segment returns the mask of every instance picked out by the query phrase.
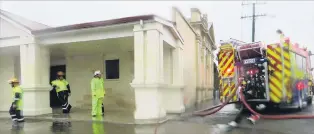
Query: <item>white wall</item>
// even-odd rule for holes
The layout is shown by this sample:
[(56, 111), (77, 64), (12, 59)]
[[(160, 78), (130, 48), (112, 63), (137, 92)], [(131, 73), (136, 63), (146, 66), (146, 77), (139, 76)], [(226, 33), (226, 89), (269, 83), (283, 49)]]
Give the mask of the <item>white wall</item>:
[(189, 107), (193, 106), (196, 100), (196, 84), (197, 74), (196, 76), (197, 70), (196, 66), (197, 68), (196, 59), (197, 61), (196, 52), (196, 38), (195, 34), (182, 14), (178, 10), (174, 9), (173, 12), (173, 21), (176, 22), (176, 27), (178, 31), (184, 40), (183, 52), (184, 75), (184, 85), (185, 83), (184, 92), (184, 102), (187, 107)]
[(70, 98), (71, 104), (74, 106), (79, 106), (80, 104), (79, 100), (80, 101), (84, 100), (84, 96), (90, 94), (90, 84), (89, 86), (90, 81), (93, 76), (93, 70), (100, 68), (102, 68), (102, 56), (100, 55), (86, 55), (84, 56), (70, 56), (66, 57), (66, 71), (67, 79), (71, 87), (72, 94)]
[(105, 80), (106, 96), (104, 102), (105, 107), (106, 105), (106, 110), (114, 110), (122, 108), (127, 109), (134, 109), (134, 93), (130, 86), (130, 84), (133, 78), (133, 68), (134, 64), (133, 59), (133, 52), (118, 52), (116, 53), (111, 53), (87, 55), (75, 56), (67, 56), (66, 61), (67, 80), (68, 80), (71, 86), (72, 94), (70, 100), (74, 107), (77, 107), (90, 109), (91, 103), (91, 97), (90, 82), (93, 77), (93, 70), (100, 70), (103, 72), (103, 76), (105, 76), (105, 60), (115, 59), (119, 59), (120, 65), (120, 79), (116, 80)]
[(14, 61), (14, 69), (15, 77), (21, 81), (21, 70), (20, 61), (20, 57), (19, 56), (15, 56), (13, 57)]
[(173, 70), (174, 65), (173, 58), (174, 60), (173, 54), (174, 48), (169, 47), (168, 44), (164, 44), (163, 60), (164, 62), (164, 76), (165, 88), (164, 86), (161, 90), (162, 98), (162, 106), (166, 111), (168, 113), (183, 113), (185, 109), (184, 107), (183, 96), (181, 88), (176, 86), (173, 79), (174, 75)]
[(8, 111), (11, 104), (12, 98), (11, 99), (12, 91), (11, 87), (8, 83), (8, 80), (13, 77), (14, 77), (15, 73), (14, 62), (14, 57), (12, 56), (0, 56), (0, 92), (0, 111)]
[(164, 80), (165, 84), (169, 85), (173, 83), (172, 79), (173, 77), (172, 68), (173, 70), (172, 65), (172, 49), (167, 45), (169, 44), (164, 44), (163, 52), (163, 56), (164, 60), (163, 58), (164, 66), (163, 64), (164, 68)]
[(16, 46), (24, 44), (33, 43), (33, 39), (30, 35), (29, 32), (31, 32), (24, 29), (26, 28), (24, 28), (6, 20), (2, 18), (0, 18), (0, 47)]
[(26, 36), (27, 34), (28, 33), (11, 24), (7, 21), (2, 18), (0, 20), (0, 38), (10, 37), (19, 36)]

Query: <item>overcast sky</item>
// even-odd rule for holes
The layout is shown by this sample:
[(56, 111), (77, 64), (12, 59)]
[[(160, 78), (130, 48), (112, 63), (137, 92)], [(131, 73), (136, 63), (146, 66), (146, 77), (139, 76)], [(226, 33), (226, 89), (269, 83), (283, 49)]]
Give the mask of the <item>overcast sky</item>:
[[(17, 14), (26, 18), (46, 24), (50, 26), (58, 26), (78, 23), (110, 19), (129, 16), (147, 14), (156, 14), (164, 17), (170, 20), (171, 14), (171, 7), (174, 6), (178, 7), (186, 17), (190, 17), (190, 8), (195, 7), (199, 8), (203, 13), (207, 13), (209, 18), (214, 24), (216, 41), (232, 38), (248, 41), (251, 41), (251, 19), (242, 20), (240, 19), (241, 15), (252, 15), (252, 6), (241, 6), (242, 1), (225, 1), (221, 2), (217, 1), (159, 1), (158, 2), (130, 1), (125, 2), (121, 1), (114, 2), (110, 1), (53, 1), (49, 2), (35, 1), (25, 1), (21, 2), (17, 1), (2, 1), (0, 5), (2, 9)], [(314, 1), (306, 1), (302, 2), (294, 1), (288, 2), (267, 2), (256, 7), (258, 14), (268, 14), (269, 16), (257, 18), (256, 28), (256, 40), (267, 42), (265, 43), (275, 42), (278, 37), (275, 32), (278, 28), (282, 29), (285, 34), (290, 37), (292, 42), (297, 42), (302, 46), (307, 46), (314, 52)]]

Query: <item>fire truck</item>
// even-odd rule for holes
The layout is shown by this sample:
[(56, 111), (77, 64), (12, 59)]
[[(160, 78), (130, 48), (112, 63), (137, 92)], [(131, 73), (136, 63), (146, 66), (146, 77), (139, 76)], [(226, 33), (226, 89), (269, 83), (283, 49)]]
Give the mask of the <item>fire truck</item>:
[[(228, 96), (237, 91), (236, 83), (241, 82), (244, 88), (244, 93), (248, 102), (252, 105), (264, 104), (267, 106), (275, 106), (281, 108), (296, 108), (301, 109), (312, 103), (312, 95), (313, 97), (312, 89), (313, 85), (310, 61), (310, 52), (304, 48), (300, 48), (298, 44), (294, 44), (290, 42), (289, 38), (281, 38), (280, 42), (272, 44), (266, 45), (260, 42), (254, 42), (248, 43), (233, 39), (227, 40), (220, 43), (219, 51), (217, 55), (218, 59), (220, 100), (224, 102)], [(236, 94), (231, 101), (239, 101), (239, 98)]]

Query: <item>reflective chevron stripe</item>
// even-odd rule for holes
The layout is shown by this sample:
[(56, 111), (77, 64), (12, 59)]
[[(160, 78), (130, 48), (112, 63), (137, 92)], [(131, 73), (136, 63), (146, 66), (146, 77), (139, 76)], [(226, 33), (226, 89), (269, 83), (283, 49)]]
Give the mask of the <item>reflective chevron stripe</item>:
[(268, 45), (266, 51), (267, 57), (270, 61), (268, 68), (270, 70), (274, 70), (273, 75), (271, 75), (270, 74), (269, 79), (270, 99), (272, 102), (279, 103), (283, 97), (282, 90), (281, 90), (283, 86), (282, 83), (283, 77), (282, 70), (281, 53), (280, 55), (281, 50), (279, 45), (275, 44), (276, 45)]
[[(232, 81), (229, 83), (228, 83), (225, 81), (223, 81), (224, 78), (233, 77), (234, 77), (235, 73), (234, 69), (235, 67), (234, 63), (235, 65), (234, 57), (235, 59), (234, 50), (230, 48), (228, 49), (226, 49), (219, 52), (218, 57), (218, 66), (220, 78), (219, 76), (220, 97), (220, 100), (223, 101), (227, 98), (230, 93), (234, 91), (235, 87), (235, 85), (234, 81)], [(236, 96), (231, 100), (237, 100), (237, 96)]]
[(284, 62), (284, 83), (287, 97), (287, 101), (289, 104), (292, 100), (292, 94), (293, 94), (291, 82), (291, 74), (292, 74), (291, 70), (291, 66), (290, 51), (290, 46), (287, 42), (283, 43), (284, 49), (283, 48)]

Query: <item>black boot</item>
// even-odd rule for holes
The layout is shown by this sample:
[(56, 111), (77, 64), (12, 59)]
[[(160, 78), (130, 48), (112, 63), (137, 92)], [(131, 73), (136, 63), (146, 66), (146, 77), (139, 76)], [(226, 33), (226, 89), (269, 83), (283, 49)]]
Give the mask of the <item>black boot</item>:
[(68, 109), (68, 113), (70, 113), (72, 107), (69, 103)]
[(104, 105), (102, 103), (102, 115), (104, 115)]

